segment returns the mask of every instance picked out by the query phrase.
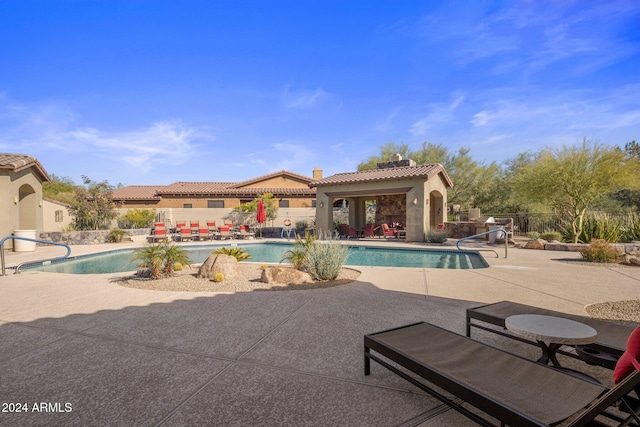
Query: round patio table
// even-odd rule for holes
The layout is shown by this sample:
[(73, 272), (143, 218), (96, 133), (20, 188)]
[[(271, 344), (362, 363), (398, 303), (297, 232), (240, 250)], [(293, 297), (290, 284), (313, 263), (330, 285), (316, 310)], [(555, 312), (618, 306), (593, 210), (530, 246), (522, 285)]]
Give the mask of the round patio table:
[(505, 321), (505, 325), (507, 329), (515, 333), (524, 337), (536, 340), (542, 349), (542, 356), (538, 359), (538, 363), (547, 364), (550, 360), (554, 366), (561, 366), (556, 357), (557, 350), (564, 345), (581, 345), (594, 343), (597, 337), (597, 331), (593, 328), (585, 324), (565, 318), (545, 315), (522, 314), (507, 317)]

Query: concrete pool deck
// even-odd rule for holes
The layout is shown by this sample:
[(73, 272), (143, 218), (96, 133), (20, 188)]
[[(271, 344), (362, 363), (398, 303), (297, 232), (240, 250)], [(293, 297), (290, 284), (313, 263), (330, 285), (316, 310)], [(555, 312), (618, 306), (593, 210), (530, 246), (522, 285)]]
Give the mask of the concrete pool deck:
[[(51, 425), (178, 425), (447, 426), (474, 425), (471, 421), (374, 363), (370, 377), (363, 374), (363, 334), (424, 320), (464, 334), (465, 309), (483, 303), (507, 300), (583, 315), (586, 304), (640, 298), (640, 268), (589, 266), (559, 261), (578, 258), (577, 253), (510, 249), (505, 260), (502, 247), (491, 247), (501, 254), (483, 253), (491, 268), (472, 270), (457, 270), (366, 267), (356, 283), (314, 290), (234, 293), (230, 294), (149, 291), (121, 287), (113, 283), (114, 275), (72, 275), (25, 271), (0, 278), (0, 403), (6, 409), (26, 408), (27, 412), (0, 412), (0, 425), (24, 426)], [(489, 334), (475, 331), (473, 337), (534, 359), (540, 350)], [(40, 248), (34, 253), (6, 253), (7, 265), (64, 254), (63, 248)], [(567, 367), (579, 367), (610, 384), (610, 371), (565, 359)], [(72, 255), (104, 251), (126, 246), (112, 245), (72, 246)], [(379, 241), (374, 244), (401, 244)]]

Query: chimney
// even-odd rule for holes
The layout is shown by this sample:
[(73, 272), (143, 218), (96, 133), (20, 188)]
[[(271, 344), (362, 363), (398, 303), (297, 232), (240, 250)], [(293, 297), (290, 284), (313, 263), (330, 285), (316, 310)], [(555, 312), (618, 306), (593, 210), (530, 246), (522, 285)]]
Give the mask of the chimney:
[(323, 177), (323, 170), (319, 167), (315, 167), (313, 171), (313, 180), (321, 180)]
[(400, 167), (405, 167), (416, 166), (416, 162), (410, 159), (403, 159), (401, 155), (398, 153), (393, 156), (391, 161), (377, 163), (377, 168), (382, 169)]

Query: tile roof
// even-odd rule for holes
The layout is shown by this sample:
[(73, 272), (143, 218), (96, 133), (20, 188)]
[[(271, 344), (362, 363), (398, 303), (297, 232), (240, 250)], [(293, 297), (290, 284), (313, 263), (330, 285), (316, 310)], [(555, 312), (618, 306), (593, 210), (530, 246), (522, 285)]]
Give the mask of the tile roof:
[(252, 184), (276, 177), (284, 175), (291, 178), (299, 180), (305, 183), (309, 183), (313, 180), (309, 177), (291, 172), (284, 170), (265, 175), (245, 181), (237, 183), (232, 184), (232, 187), (236, 188), (248, 186)]
[(315, 189), (307, 188), (281, 188), (245, 187), (237, 188), (235, 183), (209, 182), (177, 182), (158, 190), (159, 196), (166, 195), (207, 195), (230, 196), (239, 196), (254, 195), (266, 193), (271, 193), (279, 195), (315, 195)]
[(347, 184), (406, 179), (409, 178), (423, 178), (430, 179), (440, 174), (449, 187), (453, 187), (452, 181), (441, 164), (429, 164), (424, 165), (388, 168), (346, 173), (335, 174), (319, 180), (313, 181), (308, 185), (311, 187), (316, 187), (320, 185), (324, 185)]
[(0, 169), (7, 169), (12, 170), (15, 172), (19, 172), (25, 169), (32, 168), (38, 173), (43, 181), (48, 182), (50, 181), (48, 174), (38, 160), (31, 156), (19, 154), (5, 153), (0, 153)]
[(161, 197), (158, 195), (158, 191), (162, 188), (162, 186), (138, 185), (128, 186), (116, 189), (112, 192), (111, 197), (115, 200), (160, 200)]

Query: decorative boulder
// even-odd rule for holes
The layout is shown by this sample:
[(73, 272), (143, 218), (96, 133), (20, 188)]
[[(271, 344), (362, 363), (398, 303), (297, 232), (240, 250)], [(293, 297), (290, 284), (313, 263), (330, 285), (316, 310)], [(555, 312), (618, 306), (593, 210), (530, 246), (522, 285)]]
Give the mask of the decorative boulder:
[(312, 277), (307, 273), (288, 267), (273, 266), (263, 270), (261, 278), (262, 282), (266, 283), (287, 284), (295, 284), (312, 283), (313, 281)]
[(546, 241), (542, 239), (535, 239), (528, 241), (524, 246), (525, 249), (540, 249), (544, 250)]
[(217, 273), (222, 273), (226, 279), (232, 279), (238, 277), (240, 273), (238, 260), (235, 257), (223, 254), (212, 254), (201, 266), (196, 277), (201, 278), (205, 278), (213, 280)]

